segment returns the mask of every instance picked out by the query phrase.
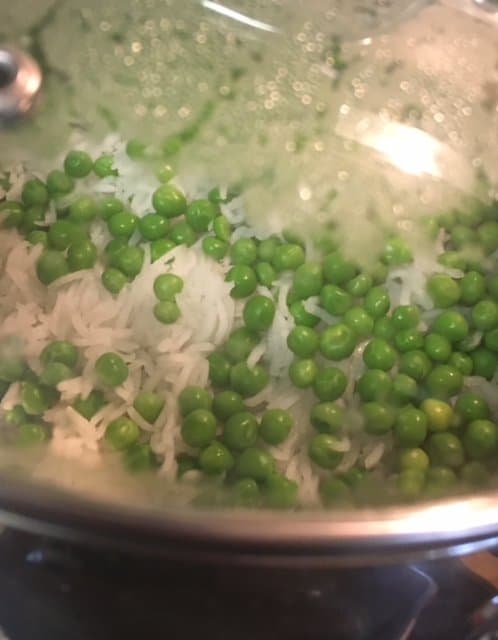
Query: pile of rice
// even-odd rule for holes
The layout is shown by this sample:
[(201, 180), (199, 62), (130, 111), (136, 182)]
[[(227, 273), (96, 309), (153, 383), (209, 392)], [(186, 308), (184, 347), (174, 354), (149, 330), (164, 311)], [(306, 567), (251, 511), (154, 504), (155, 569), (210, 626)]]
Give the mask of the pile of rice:
[[(108, 423), (125, 413), (150, 435), (150, 445), (161, 461), (160, 475), (174, 480), (177, 471), (176, 456), (188, 450), (180, 435), (180, 421), (176, 399), (180, 391), (188, 385), (209, 386), (207, 357), (224, 343), (232, 331), (242, 324), (243, 301), (236, 301), (230, 295), (231, 284), (224, 281), (230, 265), (228, 259), (216, 262), (204, 254), (199, 241), (191, 247), (179, 246), (152, 264), (147, 248), (142, 272), (114, 298), (101, 284), (102, 265), (66, 275), (45, 288), (35, 274), (35, 264), (42, 250), (40, 245), (32, 246), (13, 230), (0, 232), (0, 338), (14, 334), (22, 339), (28, 364), (36, 373), (40, 373), (39, 356), (46, 345), (55, 339), (68, 340), (78, 347), (82, 356), (83, 368), (80, 376), (60, 383), (61, 401), (42, 417), (54, 427), (48, 455), (72, 459), (93, 468), (105, 464), (105, 447), (100, 446)], [(271, 291), (261, 285), (258, 292), (272, 297), (276, 306), (275, 320), (270, 330), (248, 357), (250, 366), (264, 358), (271, 375), (270, 385), (246, 402), (257, 413), (271, 407), (286, 409), (294, 416), (296, 425), (283, 445), (269, 448), (277, 463), (279, 471), (298, 483), (301, 504), (319, 503), (318, 490), (321, 472), (312, 466), (307, 449), (312, 430), (309, 420), (310, 410), (316, 400), (311, 391), (298, 390), (288, 381), (287, 370), (293, 358), (285, 339), (295, 323), (285, 304), (292, 278), (284, 272)], [(353, 393), (355, 380), (364, 372), (361, 343), (349, 359), (337, 365), (344, 369), (350, 381), (342, 402), (349, 410), (349, 424), (338, 446), (345, 454), (335, 473), (341, 473), (356, 465), (382, 472), (382, 458), (392, 447), (392, 435), (374, 438), (363, 431), (360, 415)], [(80, 181), (72, 198), (86, 192), (112, 194), (124, 200), (131, 200), (134, 213), (140, 216), (151, 210), (151, 195), (160, 184), (146, 166), (129, 160), (122, 141), (111, 138), (99, 150), (91, 149), (95, 158), (103, 150), (113, 153), (119, 176), (100, 179), (95, 177)], [(393, 305), (415, 302), (431, 313), (431, 303), (424, 290), (427, 276), (444, 269), (437, 262), (437, 253), (442, 252), (444, 237), (439, 237), (436, 254), (422, 251), (411, 265), (390, 272), (388, 284)], [(112, 400), (88, 421), (70, 406), (78, 395), (86, 396), (95, 386), (94, 365), (98, 357), (109, 350), (120, 354), (130, 369), (126, 382), (112, 391)], [(174, 325), (162, 325), (153, 316), (155, 278), (166, 271), (180, 275), (186, 285), (176, 299), (182, 314)], [(132, 406), (140, 390), (155, 391), (166, 399), (164, 409), (153, 425), (145, 421)], [(241, 200), (235, 200), (221, 208), (224, 214), (236, 227), (233, 238), (264, 234), (245, 225)], [(30, 175), (21, 166), (11, 171), (11, 187), (5, 195), (9, 199), (19, 199), (22, 185)], [(91, 239), (101, 251), (111, 239), (104, 221), (94, 223)], [(207, 192), (206, 188), (180, 178), (176, 180), (189, 200)], [(0, 405), (3, 410), (9, 410), (19, 402), (20, 384), (12, 384)], [(305, 303), (327, 325), (335, 320), (321, 309), (315, 297)], [(195, 482), (200, 472), (192, 471), (183, 476), (186, 481)], [(463, 273), (447, 269), (454, 278)], [(309, 259), (313, 258), (311, 246), (307, 250)]]

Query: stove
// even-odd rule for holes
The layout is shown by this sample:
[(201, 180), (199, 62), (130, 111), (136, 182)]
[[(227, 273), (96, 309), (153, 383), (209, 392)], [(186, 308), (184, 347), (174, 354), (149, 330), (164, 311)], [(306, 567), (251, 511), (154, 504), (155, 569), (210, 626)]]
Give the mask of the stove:
[[(496, 593), (493, 576), (498, 576), (498, 560), (491, 554), (480, 554), (464, 561), (457, 559), (442, 560), (415, 565), (364, 569), (318, 570), (295, 570), (190, 564), (87, 548), (6, 528), (0, 537), (0, 640), (95, 640), (115, 638), (171, 638), (221, 640), (277, 639), (294, 640), (400, 640), (457, 640), (498, 638), (493, 597)], [(488, 630), (488, 634), (470, 635), (475, 623)]]

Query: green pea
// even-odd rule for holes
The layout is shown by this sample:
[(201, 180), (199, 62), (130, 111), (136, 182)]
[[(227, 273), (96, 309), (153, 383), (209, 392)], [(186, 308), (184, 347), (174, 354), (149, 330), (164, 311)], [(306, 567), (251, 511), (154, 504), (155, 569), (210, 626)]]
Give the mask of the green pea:
[(109, 387), (116, 387), (124, 383), (128, 376), (129, 371), (127, 366), (123, 359), (118, 354), (111, 352), (106, 352), (99, 357), (95, 364), (95, 372), (100, 383)]
[(74, 182), (72, 178), (62, 171), (58, 170), (52, 170), (47, 176), (46, 186), (48, 191), (51, 196), (64, 195), (69, 194), (74, 188)]
[(379, 261), (371, 267), (369, 272), (372, 277), (374, 285), (379, 285), (383, 284), (386, 280), (388, 274), (388, 270), (387, 266), (383, 263)]
[(345, 412), (343, 408), (338, 405), (331, 402), (322, 402), (314, 406), (310, 415), (310, 421), (314, 428), (321, 433), (338, 434), (344, 425), (345, 423)]
[(469, 328), (465, 317), (459, 312), (450, 310), (442, 313), (436, 318), (433, 324), (433, 330), (437, 333), (445, 337), (452, 343), (462, 341), (468, 334)]
[(21, 405), (27, 415), (41, 415), (48, 409), (49, 409), (52, 403), (52, 397), (47, 388), (30, 382), (21, 382)]
[(83, 178), (91, 173), (93, 166), (93, 162), (90, 156), (85, 151), (73, 150), (66, 155), (64, 162), (64, 170), (67, 175), (73, 178)]
[(396, 404), (401, 405), (416, 400), (418, 393), (418, 388), (416, 380), (405, 374), (401, 373), (393, 377), (392, 383), (391, 401)]
[(35, 231), (37, 230), (29, 232), (26, 240), (32, 244), (40, 244), (44, 247), (48, 247), (48, 235), (46, 231)]
[(209, 377), (213, 386), (218, 387), (224, 387), (229, 384), (230, 378), (231, 365), (227, 358), (223, 355), (215, 352), (208, 356), (209, 368)]
[(196, 242), (197, 238), (196, 232), (189, 226), (187, 222), (178, 222), (172, 226), (169, 233), (169, 237), (176, 245), (180, 245), (184, 244), (189, 247), (191, 246)]
[(245, 398), (253, 396), (263, 390), (267, 385), (269, 381), (269, 374), (260, 364), (250, 368), (245, 362), (241, 362), (234, 365), (230, 372), (230, 384), (233, 389)]
[(125, 246), (115, 256), (115, 266), (127, 276), (130, 278), (136, 277), (140, 272), (142, 268), (144, 260), (144, 251), (141, 247), (133, 246)]
[(168, 218), (173, 218), (182, 215), (187, 210), (187, 202), (183, 192), (172, 184), (162, 184), (154, 193), (152, 197), (152, 203), (155, 210), (158, 214)]
[(434, 333), (429, 333), (425, 339), (425, 351), (430, 358), (435, 362), (444, 363), (448, 361), (452, 352), (452, 346), (449, 340), (440, 334)]
[(106, 403), (105, 398), (102, 392), (97, 390), (92, 390), (85, 398), (78, 396), (74, 402), (73, 407), (76, 411), (86, 419), (91, 420), (96, 413), (105, 406)]
[(463, 276), (463, 277), (460, 281), (461, 296), (460, 303), (467, 305), (474, 305), (478, 302), (485, 296), (486, 288), (486, 282), (484, 276), (476, 271), (470, 271)]
[(401, 471), (397, 479), (397, 486), (402, 496), (408, 500), (412, 500), (418, 498), (422, 492), (424, 484), (425, 478), (424, 472), (417, 469), (409, 468)]
[(246, 507), (254, 507), (258, 505), (260, 498), (260, 492), (257, 483), (251, 478), (242, 478), (235, 483), (232, 488), (234, 503), (239, 506)]
[(255, 291), (258, 283), (256, 275), (254, 271), (249, 265), (237, 265), (230, 269), (226, 277), (226, 281), (235, 283), (230, 293), (233, 298), (238, 299), (247, 297)]
[(209, 236), (205, 236), (202, 241), (202, 247), (205, 254), (217, 261), (221, 260), (227, 255), (229, 246), (226, 242), (222, 241), (215, 237)]
[(163, 300), (154, 305), (154, 316), (156, 320), (162, 324), (174, 324), (178, 319), (181, 315), (180, 307), (176, 303), (174, 300)]
[(47, 440), (49, 436), (45, 425), (35, 422), (26, 422), (19, 425), (17, 437), (17, 444), (21, 446), (33, 446), (41, 444)]
[(458, 250), (463, 248), (475, 242), (477, 238), (477, 234), (475, 230), (467, 227), (463, 225), (455, 225), (452, 230), (450, 236), (451, 243), (454, 248)]
[(225, 351), (228, 358), (234, 364), (243, 360), (246, 360), (251, 352), (258, 343), (258, 337), (245, 327), (242, 327), (233, 331), (225, 344)]
[(135, 399), (133, 405), (136, 411), (148, 422), (152, 424), (157, 420), (165, 404), (164, 399), (156, 393), (143, 391)]
[(97, 248), (89, 239), (82, 239), (74, 242), (69, 248), (67, 254), (67, 262), (71, 271), (75, 271), (93, 268), (97, 260)]
[(128, 141), (126, 147), (126, 153), (130, 159), (137, 160), (143, 158), (146, 152), (147, 148), (146, 144), (140, 140), (135, 138)]
[(20, 203), (12, 201), (0, 202), (0, 215), (2, 222), (2, 228), (11, 228), (20, 226), (24, 218), (24, 210)]
[(199, 408), (192, 411), (184, 418), (181, 430), (181, 434), (184, 441), (187, 445), (196, 448), (205, 448), (215, 439), (217, 427), (215, 417), (211, 412), (206, 409)]
[(43, 284), (48, 285), (63, 276), (69, 274), (69, 267), (66, 259), (63, 253), (52, 250), (45, 250), (39, 258), (36, 264), (36, 272), (38, 278)]
[(402, 470), (411, 469), (416, 469), (419, 471), (425, 472), (429, 467), (430, 461), (428, 455), (423, 449), (417, 448), (408, 448), (400, 451), (399, 461), (399, 465)]
[(200, 466), (203, 471), (208, 475), (218, 475), (228, 472), (234, 465), (234, 458), (228, 449), (222, 444), (220, 442), (214, 441), (203, 450), (199, 458)]
[(140, 435), (140, 429), (136, 423), (126, 416), (121, 416), (108, 424), (105, 434), (105, 438), (114, 450), (123, 450), (137, 442)]
[(165, 255), (177, 246), (172, 240), (165, 238), (160, 238), (152, 241), (150, 247), (151, 256), (151, 260), (153, 263)]
[(351, 489), (346, 482), (339, 478), (335, 477), (331, 477), (323, 480), (320, 484), (319, 491), (322, 502), (326, 507), (335, 506), (349, 506), (352, 500), (352, 496)]
[(460, 389), (463, 383), (463, 378), (460, 372), (448, 365), (437, 365), (432, 370), (427, 377), (426, 383), (429, 391), (433, 396), (445, 398), (455, 395)]
[(208, 231), (219, 211), (218, 207), (208, 200), (207, 199), (203, 200), (194, 200), (188, 207), (185, 216), (188, 223), (196, 232), (203, 232)]
[(466, 392), (459, 396), (455, 404), (455, 410), (461, 415), (465, 422), (470, 422), (478, 420), (484, 420), (488, 418), (490, 414), (489, 406), (482, 397), (470, 392)]
[(428, 398), (422, 402), (421, 407), (422, 411), (426, 414), (428, 422), (429, 429), (436, 432), (448, 430), (452, 425), (454, 418), (454, 413), (452, 407), (447, 403), (436, 398)]
[(81, 231), (77, 225), (68, 220), (62, 219), (54, 222), (47, 232), (47, 238), (51, 248), (62, 251), (66, 249), (76, 240), (81, 233)]
[(365, 477), (365, 473), (361, 470), (356, 467), (352, 467), (340, 475), (340, 479), (345, 482), (347, 486), (354, 488), (360, 485), (362, 481), (363, 481)]
[(401, 330), (394, 336), (394, 344), (399, 351), (403, 353), (408, 351), (419, 350), (424, 347), (424, 337), (422, 333), (415, 328)]
[(293, 281), (293, 290), (298, 299), (305, 299), (310, 297), (319, 295), (323, 286), (323, 275), (321, 266), (317, 263), (304, 263), (296, 269)]
[(322, 333), (320, 337), (320, 343), (319, 347), (322, 354), (325, 358), (335, 361), (339, 361), (350, 356), (356, 347), (356, 337), (353, 331), (345, 324), (340, 323), (335, 325), (327, 327)]
[(302, 301), (299, 300), (291, 304), (289, 308), (291, 314), (296, 324), (313, 328), (320, 322), (320, 318), (312, 314), (307, 311)]
[(49, 364), (55, 362), (61, 363), (72, 369), (76, 367), (78, 360), (78, 350), (73, 344), (67, 341), (53, 341), (44, 348), (40, 355), (40, 361), (45, 368)]
[(241, 478), (251, 478), (258, 482), (266, 482), (275, 472), (275, 461), (269, 453), (261, 449), (254, 447), (249, 447), (241, 453), (236, 463), (235, 470), (237, 476)]
[(15, 405), (10, 411), (5, 411), (4, 416), (5, 423), (11, 425), (11, 424), (15, 425), (19, 425), (24, 422), (28, 421), (28, 416), (21, 405)]
[(278, 509), (287, 509), (292, 508), (296, 504), (298, 493), (298, 487), (297, 483), (279, 474), (269, 476), (266, 482), (264, 495), (266, 505), (271, 508)]
[(477, 376), (481, 376), (488, 380), (492, 380), (498, 365), (498, 359), (492, 351), (484, 348), (477, 348), (470, 354), (473, 364), (473, 375)]
[(488, 275), (486, 282), (486, 287), (489, 294), (495, 301), (498, 301), (498, 274), (494, 275)]
[(373, 279), (371, 275), (367, 273), (360, 273), (348, 282), (346, 283), (345, 288), (347, 292), (351, 295), (356, 298), (362, 297), (366, 295), (373, 285)]
[(364, 300), (364, 309), (370, 316), (376, 319), (386, 315), (390, 307), (390, 301), (387, 289), (381, 286), (375, 286), (367, 294)]
[(338, 450), (341, 441), (334, 435), (326, 433), (320, 433), (313, 437), (310, 443), (308, 452), (311, 459), (317, 466), (326, 469), (335, 469), (340, 463), (343, 457), (343, 453)]
[(122, 201), (118, 199), (114, 196), (104, 196), (97, 204), (98, 214), (103, 220), (107, 220), (114, 215), (123, 211), (124, 209), (124, 205)]
[(55, 387), (62, 381), (75, 377), (74, 372), (66, 365), (60, 362), (52, 362), (46, 365), (39, 378), (40, 383), (49, 387)]
[(420, 321), (420, 309), (414, 305), (400, 305), (393, 310), (392, 317), (392, 323), (396, 331), (400, 331), (417, 327)]
[(206, 390), (198, 386), (189, 386), (182, 390), (178, 397), (178, 402), (181, 414), (185, 416), (194, 411), (200, 409), (210, 410), (212, 405), (213, 400), (211, 394)]
[(472, 358), (468, 355), (464, 353), (458, 352), (452, 352), (448, 361), (448, 364), (458, 370), (462, 375), (467, 376), (472, 374), (473, 367), (473, 363)]
[(382, 257), (384, 263), (390, 266), (397, 266), (407, 264), (413, 261), (412, 253), (405, 239), (399, 236), (394, 236), (387, 240)]
[(36, 205), (27, 208), (24, 212), (19, 228), (22, 233), (26, 234), (34, 230), (39, 230), (41, 226), (45, 226), (45, 206)]
[(153, 287), (155, 295), (160, 301), (174, 299), (175, 295), (179, 293), (183, 290), (184, 284), (183, 280), (175, 274), (168, 273), (166, 274), (162, 274), (156, 277)]
[(433, 465), (441, 465), (453, 468), (461, 466), (464, 462), (464, 452), (462, 444), (458, 438), (454, 434), (447, 432), (433, 434), (429, 439), (427, 446), (430, 459)]
[(109, 292), (113, 294), (119, 294), (123, 287), (128, 283), (128, 279), (122, 272), (117, 269), (113, 268), (108, 268), (103, 271), (101, 278), (102, 283)]
[[(143, 238), (150, 241), (157, 240), (165, 237), (170, 229), (170, 224), (168, 219), (156, 213), (149, 213), (138, 220), (138, 229)], [(112, 234), (118, 237), (131, 237), (131, 232), (128, 236), (124, 234), (116, 234), (111, 231)], [(119, 214), (115, 214), (109, 219), (108, 226), (111, 219), (113, 219)]]
[(385, 340), (390, 341), (394, 336), (396, 332), (394, 326), (390, 317), (385, 316), (376, 319), (374, 324), (373, 333), (374, 336)]
[(428, 279), (427, 286), (427, 290), (434, 304), (438, 308), (447, 308), (453, 306), (459, 301), (461, 293), (459, 283), (446, 274), (435, 274)]
[(362, 307), (353, 307), (344, 314), (344, 321), (356, 334), (360, 338), (364, 338), (370, 335), (374, 328), (374, 321)]
[(449, 210), (439, 215), (437, 219), (439, 226), (448, 230), (451, 230), (457, 223), (457, 215), (455, 210)]
[(272, 325), (275, 315), (275, 305), (272, 299), (266, 296), (260, 295), (256, 295), (246, 302), (243, 311), (243, 316), (244, 322), (248, 329), (255, 332), (267, 331)]
[(234, 265), (244, 265), (249, 266), (256, 262), (258, 256), (258, 252), (256, 242), (251, 238), (241, 238), (234, 242), (231, 248), (230, 255), (231, 260)]
[(93, 169), (94, 173), (99, 177), (104, 178), (108, 176), (118, 176), (119, 172), (114, 168), (114, 157), (109, 154), (103, 154), (94, 162)]
[[(449, 268), (459, 269), (463, 271), (467, 268), (467, 262), (460, 252), (454, 251), (446, 251), (438, 257), (438, 263)], [(463, 295), (463, 289), (462, 292)]]
[(81, 196), (69, 205), (69, 219), (77, 223), (90, 223), (97, 215), (99, 210), (97, 202), (90, 196)]
[(359, 378), (356, 387), (361, 399), (366, 402), (386, 399), (390, 394), (392, 387), (392, 381), (390, 377), (385, 371), (377, 369), (369, 369)]
[(259, 283), (266, 287), (271, 288), (277, 275), (273, 267), (270, 263), (266, 262), (258, 262), (255, 266), (255, 272)]
[(131, 473), (140, 473), (148, 471), (156, 467), (157, 465), (157, 459), (149, 444), (143, 443), (136, 443), (125, 449), (123, 456), (123, 464), (127, 471)]
[(363, 360), (367, 367), (371, 369), (379, 369), (384, 371), (388, 371), (395, 365), (397, 358), (396, 352), (388, 342), (379, 338), (373, 338), (367, 345), (363, 353)]
[(123, 238), (114, 238), (107, 244), (104, 250), (110, 264), (114, 267), (117, 263), (117, 257), (121, 251), (125, 248), (129, 246), (127, 241)]
[(334, 401), (343, 395), (347, 385), (347, 378), (343, 371), (335, 367), (325, 367), (317, 371), (313, 384), (314, 393), (320, 401)]
[(46, 205), (49, 201), (49, 195), (45, 184), (37, 178), (33, 178), (25, 182), (25, 183), (22, 189), (21, 197), (22, 201), (25, 206)]
[(258, 422), (254, 416), (248, 411), (245, 411), (231, 415), (226, 422), (223, 433), (223, 439), (226, 445), (232, 450), (242, 450), (254, 445), (258, 436)]
[(411, 351), (401, 354), (399, 364), (399, 370), (400, 372), (409, 376), (419, 382), (423, 381), (427, 376), (431, 370), (432, 367), (431, 362), (427, 356), (423, 351), (415, 350), (416, 351)]
[(461, 477), (463, 482), (473, 487), (482, 487), (489, 483), (489, 475), (488, 471), (483, 463), (476, 461), (471, 461), (464, 465), (461, 470)]
[(139, 220), (137, 216), (129, 212), (124, 211), (115, 214), (107, 220), (107, 226), (110, 233), (113, 237), (121, 237), (127, 239), (131, 237), (137, 228)]
[(289, 412), (281, 409), (268, 409), (263, 415), (261, 420), (260, 435), (265, 442), (271, 445), (277, 446), (286, 440), (294, 424), (293, 419)]
[(213, 225), (213, 230), (216, 236), (219, 240), (223, 242), (228, 243), (231, 237), (232, 229), (230, 224), (226, 217), (222, 215), (218, 215), (214, 218)]
[(273, 256), (271, 260), (272, 264), (277, 271), (295, 270), (305, 262), (305, 254), (303, 248), (297, 244), (284, 244), (276, 246)]
[(472, 322), (477, 329), (483, 331), (488, 331), (494, 328), (498, 325), (498, 304), (491, 300), (481, 300), (472, 308)]
[(275, 236), (270, 236), (270, 237), (263, 239), (259, 245), (258, 250), (258, 256), (260, 260), (267, 262), (272, 262), (275, 253), (275, 249), (282, 244), (280, 239)]
[(463, 437), (463, 442), (465, 450), (469, 457), (477, 460), (488, 458), (494, 454), (498, 446), (498, 430), (495, 424), (489, 420), (483, 419), (478, 419), (471, 422), (468, 426)]
[(455, 473), (451, 468), (444, 466), (433, 466), (428, 469), (426, 475), (426, 489), (429, 495), (436, 497), (447, 494), (447, 493), (456, 483), (457, 479)]
[(498, 222), (491, 220), (482, 223), (478, 228), (477, 231), (480, 247), (482, 247), (486, 254), (490, 254), (498, 249)]
[(246, 409), (243, 399), (240, 394), (230, 390), (226, 390), (219, 393), (214, 397), (212, 405), (212, 410), (215, 416), (221, 421), (225, 421), (235, 414), (239, 414), (245, 411)]
[(423, 443), (427, 435), (427, 428), (428, 422), (426, 414), (424, 412), (413, 407), (408, 406), (401, 409), (398, 413), (394, 427), (394, 433), (399, 444), (403, 447), (417, 447)]
[(7, 338), (0, 343), (0, 380), (10, 383), (22, 379), (26, 372), (26, 365), (22, 353), (22, 343), (14, 338)]
[(199, 466), (197, 458), (194, 457), (187, 454), (180, 454), (176, 460), (177, 464), (177, 477), (180, 478), (184, 475), (189, 471), (198, 469)]
[(317, 374), (317, 366), (314, 360), (310, 359), (299, 359), (292, 362), (289, 368), (289, 377), (293, 385), (299, 388), (306, 388), (313, 385)]
[(357, 270), (355, 265), (344, 257), (340, 252), (334, 251), (325, 257), (323, 264), (323, 273), (326, 280), (328, 282), (335, 285), (342, 285), (351, 280), (355, 277)]
[(301, 358), (309, 358), (315, 355), (316, 351), (318, 350), (319, 340), (318, 334), (312, 328), (305, 326), (297, 326), (292, 329), (287, 338), (287, 344), (290, 350), (296, 355)]
[(326, 284), (322, 289), (320, 293), (320, 304), (327, 312), (334, 316), (339, 316), (345, 314), (351, 307), (353, 303), (353, 297), (341, 288), (336, 285), (330, 284)]
[(383, 435), (389, 432), (395, 424), (396, 416), (396, 412), (393, 408), (386, 404), (381, 402), (369, 402), (363, 405), (363, 412), (365, 420), (365, 428), (366, 432), (372, 435)]

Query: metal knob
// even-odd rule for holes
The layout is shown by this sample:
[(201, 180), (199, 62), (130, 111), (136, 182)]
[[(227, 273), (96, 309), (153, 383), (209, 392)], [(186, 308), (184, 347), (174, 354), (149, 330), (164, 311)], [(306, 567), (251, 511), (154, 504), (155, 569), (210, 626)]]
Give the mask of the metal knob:
[(31, 56), (15, 48), (0, 47), (0, 127), (4, 127), (29, 114), (32, 110), (42, 85), (42, 73), (38, 64)]

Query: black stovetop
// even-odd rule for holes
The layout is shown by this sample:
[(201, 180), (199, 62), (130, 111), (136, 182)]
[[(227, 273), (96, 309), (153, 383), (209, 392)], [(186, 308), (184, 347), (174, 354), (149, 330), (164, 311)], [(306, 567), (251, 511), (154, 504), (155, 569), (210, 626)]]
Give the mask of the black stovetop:
[(397, 640), (406, 635), (410, 620), (419, 616), (410, 640), (458, 640), (466, 637), (469, 614), (494, 594), (490, 586), (467, 570), (461, 562), (453, 559), (419, 565), (356, 570), (293, 570), (178, 564), (106, 551), (97, 551), (6, 529), (0, 537), (0, 626), (8, 640), (76, 640), (172, 638), (212, 640), (280, 639), (291, 640)]

